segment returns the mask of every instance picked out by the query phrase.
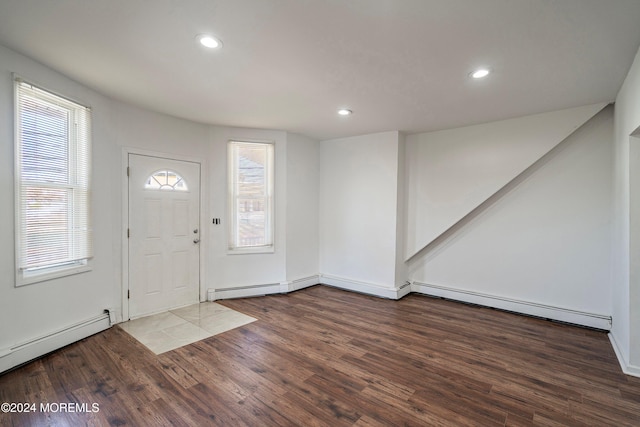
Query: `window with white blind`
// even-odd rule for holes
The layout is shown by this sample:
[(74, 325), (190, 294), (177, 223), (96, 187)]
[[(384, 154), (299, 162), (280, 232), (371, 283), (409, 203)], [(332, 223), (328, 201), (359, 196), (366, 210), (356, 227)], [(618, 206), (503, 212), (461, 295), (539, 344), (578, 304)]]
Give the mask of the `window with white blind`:
[(17, 78), (15, 82), (16, 110), (15, 149), (16, 165), (15, 169), (16, 185), (16, 285), (23, 285), (88, 270), (87, 262), (92, 256), (92, 237), (90, 217), (90, 109)]
[(230, 225), (229, 248), (230, 252), (240, 253), (273, 252), (274, 244), (273, 221), (274, 147), (273, 143), (245, 142), (229, 141), (228, 150)]

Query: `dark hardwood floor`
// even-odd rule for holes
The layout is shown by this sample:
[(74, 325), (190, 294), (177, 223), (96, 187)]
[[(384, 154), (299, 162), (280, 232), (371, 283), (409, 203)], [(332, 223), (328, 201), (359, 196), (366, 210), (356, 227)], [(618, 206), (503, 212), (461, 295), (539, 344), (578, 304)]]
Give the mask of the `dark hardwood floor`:
[[(640, 426), (640, 379), (623, 375), (605, 333), (412, 294), (399, 301), (385, 300), (317, 285), (291, 294), (217, 302), (259, 319), (254, 323), (157, 356), (117, 327), (88, 338), (0, 377), (0, 402), (50, 403), (77, 402), (78, 413), (59, 411), (0, 414), (0, 424), (12, 426), (65, 425), (198, 426), (206, 425), (255, 426), (285, 425), (306, 426), (397, 426), (404, 425), (427, 426)], [(91, 412), (93, 402), (99, 406), (99, 412)]]

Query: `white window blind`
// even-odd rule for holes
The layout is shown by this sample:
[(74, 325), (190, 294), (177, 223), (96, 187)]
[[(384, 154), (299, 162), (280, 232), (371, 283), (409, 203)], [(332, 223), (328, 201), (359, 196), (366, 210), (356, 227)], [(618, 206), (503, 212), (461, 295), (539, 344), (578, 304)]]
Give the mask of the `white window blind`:
[(273, 195), (274, 145), (270, 143), (242, 142), (231, 141), (228, 146), (229, 162), (229, 203), (231, 212), (229, 250), (258, 251), (273, 251)]
[(53, 270), (64, 270), (84, 265), (92, 255), (92, 233), (90, 221), (90, 109), (20, 80), (16, 78), (16, 217), (16, 244), (18, 278), (49, 273)]

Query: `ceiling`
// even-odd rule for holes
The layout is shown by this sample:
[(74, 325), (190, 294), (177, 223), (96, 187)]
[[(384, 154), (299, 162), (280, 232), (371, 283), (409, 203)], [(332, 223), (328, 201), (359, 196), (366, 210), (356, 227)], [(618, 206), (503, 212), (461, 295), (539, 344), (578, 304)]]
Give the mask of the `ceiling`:
[[(595, 103), (613, 101), (640, 45), (640, 0), (151, 0), (0, 0), (0, 44), (30, 57), (110, 97), (151, 110), (199, 122), (223, 125), (285, 130), (324, 139), (395, 130), (412, 133), (450, 128)], [(214, 52), (196, 44), (196, 35), (209, 32), (221, 38), (225, 47)], [(472, 80), (467, 74), (480, 65), (492, 68), (493, 73), (484, 80)], [(343, 106), (355, 112), (349, 117), (339, 117), (335, 111)]]

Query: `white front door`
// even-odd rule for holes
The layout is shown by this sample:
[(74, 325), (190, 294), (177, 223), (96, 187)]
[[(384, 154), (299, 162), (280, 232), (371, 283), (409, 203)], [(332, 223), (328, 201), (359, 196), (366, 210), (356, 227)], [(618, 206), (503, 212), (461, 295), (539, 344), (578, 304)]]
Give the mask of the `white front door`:
[(129, 279), (129, 317), (133, 318), (199, 302), (199, 251), (200, 227), (199, 222), (200, 200), (200, 167), (198, 163), (134, 154), (128, 154), (129, 176)]

